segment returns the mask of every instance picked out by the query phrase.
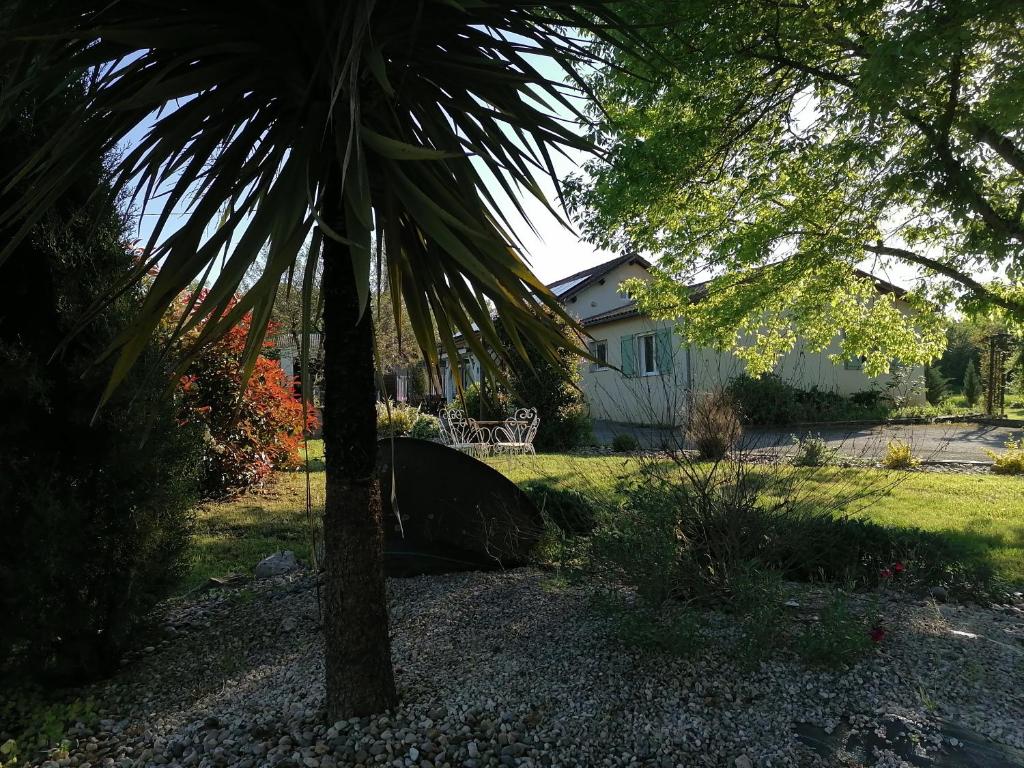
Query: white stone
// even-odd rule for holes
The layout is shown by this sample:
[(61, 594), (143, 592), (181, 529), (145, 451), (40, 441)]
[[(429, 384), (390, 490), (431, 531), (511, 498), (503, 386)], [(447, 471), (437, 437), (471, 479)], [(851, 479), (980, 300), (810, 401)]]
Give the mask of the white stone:
[(273, 553), (262, 560), (258, 563), (254, 570), (255, 577), (259, 579), (267, 578), (280, 575), (291, 572), (299, 568), (298, 562), (293, 551), (287, 550)]

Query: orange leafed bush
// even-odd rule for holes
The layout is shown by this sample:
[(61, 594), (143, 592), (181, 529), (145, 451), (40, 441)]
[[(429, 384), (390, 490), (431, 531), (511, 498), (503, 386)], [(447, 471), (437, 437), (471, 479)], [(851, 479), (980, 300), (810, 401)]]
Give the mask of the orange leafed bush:
[[(180, 381), (181, 423), (198, 423), (205, 428), (206, 449), (203, 461), (202, 493), (207, 498), (221, 498), (235, 494), (263, 480), (276, 469), (299, 466), (304, 423), (302, 403), (295, 397), (291, 379), (275, 361), (261, 355), (243, 391), (241, 359), (252, 317), (247, 316), (222, 338), (204, 349)], [(316, 426), (316, 416), (311, 406), (305, 423), (311, 428)], [(178, 304), (179, 314), (190, 297), (183, 295)], [(181, 341), (187, 345), (194, 335)]]

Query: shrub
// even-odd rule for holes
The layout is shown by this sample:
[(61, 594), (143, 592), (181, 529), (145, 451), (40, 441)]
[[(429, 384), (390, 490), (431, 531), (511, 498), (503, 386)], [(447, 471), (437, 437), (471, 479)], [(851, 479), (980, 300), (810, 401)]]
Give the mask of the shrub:
[(487, 420), (501, 420), (507, 417), (512, 411), (514, 407), (507, 394), (494, 386), (486, 387), (482, 395), (479, 383), (473, 383), (464, 389), (461, 399), (457, 397), (454, 403), (455, 407), (463, 408), (467, 418)]
[(630, 605), (617, 593), (599, 593), (593, 602), (597, 612), (610, 620), (615, 637), (622, 643), (643, 653), (661, 653), (681, 657), (692, 656), (703, 648), (705, 643), (701, 630), (701, 619), (698, 613), (684, 606), (668, 606), (663, 610), (657, 611), (645, 606)]
[(812, 624), (798, 636), (795, 646), (799, 655), (808, 663), (823, 666), (835, 666), (854, 662), (870, 650), (874, 644), (871, 632), (878, 622), (877, 604), (873, 604), (864, 614), (858, 614), (851, 609), (849, 599), (840, 592), (835, 591), (820, 613), (818, 621)]
[(974, 407), (980, 398), (983, 391), (983, 387), (981, 378), (978, 372), (977, 364), (972, 361), (967, 366), (962, 385), (962, 392), (968, 407)]
[(885, 526), (862, 518), (831, 515), (802, 514), (783, 520), (776, 530), (781, 549), (774, 556), (788, 578), (804, 581), (825, 581), (872, 589), (877, 584), (879, 576), (897, 562), (901, 563), (902, 573), (898, 574), (899, 585), (904, 589), (921, 591), (938, 584), (945, 585), (951, 590), (968, 595), (987, 595), (994, 587), (994, 575), (990, 562), (977, 557), (969, 546), (943, 534), (910, 527)]
[(739, 659), (751, 667), (771, 655), (774, 650), (782, 644), (785, 629), (782, 605), (782, 580), (779, 573), (761, 569), (757, 563), (741, 564), (728, 597), (730, 607), (739, 618), (741, 633), (737, 648)]
[(940, 371), (936, 366), (928, 366), (925, 371), (925, 394), (927, 402), (934, 406), (939, 405), (949, 393), (949, 381)]
[(1002, 454), (992, 451), (987, 451), (993, 460), (992, 471), (997, 474), (1016, 475), (1024, 474), (1024, 440), (1008, 440), (1005, 445), (1007, 450)]
[(409, 436), (421, 415), (419, 410), (401, 403), (390, 401), (386, 402), (378, 401), (376, 405), (377, 415), (377, 433), (380, 438), (393, 436), (398, 437)]
[(883, 404), (882, 392), (877, 389), (870, 389), (866, 390), (862, 390), (852, 393), (849, 397), (850, 403), (857, 407), (867, 409), (875, 409), (881, 407)]
[(421, 439), (434, 439), (440, 437), (440, 423), (437, 417), (424, 413), (417, 407), (413, 407), (404, 403), (389, 401), (387, 403), (379, 401), (376, 406), (377, 412), (377, 433), (379, 438), (384, 438), (392, 436), (399, 437), (411, 437)]
[(569, 536), (587, 534), (593, 531), (595, 524), (595, 509), (590, 500), (577, 490), (557, 487), (543, 481), (531, 481), (520, 486), (547, 519), (551, 520), (562, 532)]
[(712, 392), (695, 399), (693, 406), (690, 411), (687, 429), (687, 437), (702, 459), (716, 461), (723, 459), (736, 444), (743, 433), (739, 418), (729, 396), (721, 392)]
[(32, 686), (23, 686), (19, 691), (8, 693), (0, 703), (0, 768), (14, 768), (20, 763), (31, 764), (32, 759), (45, 752), (53, 762), (65, 760), (72, 745), (64, 738), (66, 731), (77, 723), (81, 723), (90, 728), (95, 726), (99, 718), (94, 700), (62, 696), (57, 698)]
[(419, 413), (409, 432), (409, 436), (414, 438), (428, 440), (436, 439), (440, 437), (440, 422), (437, 417), (429, 414)]
[(652, 607), (657, 607), (671, 596), (716, 602), (730, 595), (737, 575), (748, 572), (752, 564), (771, 563), (771, 514), (757, 507), (757, 482), (718, 479), (708, 482), (708, 478), (717, 476), (717, 466), (702, 476), (700, 467), (687, 468), (678, 478), (652, 462), (622, 490), (626, 502), (600, 525), (593, 537), (593, 563), (599, 572), (614, 575), (615, 580), (635, 588), (642, 599)]
[(733, 401), (744, 423), (755, 425), (786, 425), (803, 420), (803, 413), (797, 398), (798, 390), (773, 374), (767, 374), (756, 378), (745, 375), (738, 376), (729, 381), (726, 391)]
[(617, 452), (635, 452), (639, 450), (639, 443), (637, 439), (634, 435), (627, 433), (620, 433), (613, 438), (612, 445), (613, 450)]
[(548, 422), (545, 429), (545, 421), (542, 415), (535, 443), (540, 450), (555, 451), (566, 451), (593, 444), (594, 438), (592, 422), (582, 404), (577, 404), (559, 409), (552, 420)]
[(890, 527), (843, 515), (843, 510), (854, 501), (861, 503), (890, 489), (891, 484), (865, 485), (862, 478), (823, 497), (818, 492), (813, 472), (797, 472), (785, 465), (753, 466), (739, 463), (699, 464), (693, 459), (678, 456), (672, 463), (650, 461), (630, 484), (622, 488), (624, 503), (612, 514), (603, 516), (593, 537), (592, 567), (615, 581), (635, 588), (654, 607), (673, 595), (704, 602), (732, 602), (748, 590), (752, 574), (776, 574), (790, 580), (840, 583), (873, 589), (878, 583), (879, 574), (899, 560), (901, 564), (900, 582), (905, 589), (921, 590), (939, 584), (962, 594), (987, 595), (995, 586), (990, 562), (977, 556), (969, 543), (920, 529)]
[(793, 439), (795, 446), (795, 452), (790, 462), (795, 466), (819, 467), (831, 464), (835, 458), (837, 450), (829, 448), (824, 439), (819, 435), (805, 435), (802, 439), (794, 435)]
[[(594, 441), (583, 395), (579, 385), (582, 376), (579, 356), (570, 349), (562, 347), (552, 356), (526, 343), (525, 348), (529, 364), (515, 363), (506, 371), (511, 392), (508, 396), (514, 407), (536, 408), (540, 421), (534, 444), (538, 451), (566, 451)], [(499, 336), (509, 357), (517, 357), (515, 346), (504, 327), (499, 323)], [(572, 333), (560, 320), (552, 315), (550, 319), (568, 334)]]
[(683, 563), (680, 557), (680, 542), (677, 535), (679, 509), (667, 504), (650, 503), (649, 490), (642, 481), (625, 490), (628, 501), (598, 527), (592, 538), (590, 567), (614, 583), (621, 583), (634, 589), (640, 602), (649, 610), (659, 610), (672, 594), (678, 595), (683, 581), (679, 570)]
[[(156, 346), (150, 347), (101, 411), (95, 414), (110, 372), (95, 362), (138, 309), (142, 296), (135, 289), (122, 294), (50, 359), (90, 306), (132, 270), (135, 256), (123, 245), (127, 224), (111, 201), (100, 159), (79, 169), (81, 176), (0, 267), (4, 298), (0, 313), (0, 526), (3, 537), (0, 565), (0, 678), (10, 683), (15, 670), (52, 683), (73, 683), (110, 673), (143, 616), (174, 587), (184, 570), (201, 444), (198, 429), (177, 425), (177, 401), (163, 397), (163, 381), (149, 376), (160, 359)], [(11, 104), (11, 114), (19, 116), (0, 130), (0, 176), (5, 177), (65, 119), (65, 113), (43, 114)], [(0, 242), (7, 242), (12, 230), (0, 231)]]
[(886, 469), (901, 470), (907, 470), (916, 468), (921, 464), (921, 460), (913, 454), (912, 449), (910, 445), (899, 440), (892, 440), (888, 444), (886, 451), (881, 463)]
[(890, 406), (884, 393), (874, 390), (855, 393), (848, 398), (833, 392), (821, 390), (815, 387), (805, 391), (786, 382), (775, 374), (767, 374), (756, 378), (744, 375), (731, 379), (726, 389), (744, 424), (754, 425), (783, 426), (792, 424), (836, 421), (877, 420), (885, 417)]
[(420, 402), (425, 396), (429, 394), (429, 390), (425, 366), (422, 364), (414, 364), (407, 367), (408, 374), (407, 395), (408, 399), (414, 402)]
[(894, 419), (931, 419), (944, 416), (965, 415), (969, 413), (969, 409), (956, 406), (951, 398), (948, 398), (938, 405), (909, 405), (898, 408), (891, 412), (890, 417)]
[[(218, 341), (201, 350), (180, 381), (182, 420), (199, 426), (206, 433), (206, 448), (202, 463), (201, 490), (204, 498), (217, 499), (234, 495), (265, 479), (276, 469), (294, 468), (301, 464), (299, 450), (302, 442), (304, 425), (302, 404), (294, 395), (291, 379), (275, 361), (259, 355), (252, 374), (242, 388), (242, 359), (252, 315), (247, 315)], [(309, 427), (316, 427), (316, 413), (310, 404), (307, 420)], [(184, 296), (179, 300), (179, 309), (188, 306), (190, 297)], [(189, 344), (195, 336), (189, 335), (179, 343)], [(193, 333), (201, 332), (201, 323)]]

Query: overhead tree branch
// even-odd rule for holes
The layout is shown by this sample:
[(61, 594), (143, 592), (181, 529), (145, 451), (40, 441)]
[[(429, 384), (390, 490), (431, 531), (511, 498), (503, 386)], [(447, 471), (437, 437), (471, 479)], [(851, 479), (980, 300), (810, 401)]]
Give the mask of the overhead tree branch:
[(939, 135), (934, 127), (909, 110), (901, 110), (906, 118), (915, 125), (930, 143), (942, 167), (949, 179), (964, 196), (964, 200), (982, 219), (989, 228), (1007, 238), (1024, 242), (1024, 226), (1019, 222), (1002, 215), (978, 189), (973, 178), (974, 174), (954, 154), (948, 140)]
[(946, 105), (941, 120), (939, 128), (947, 140), (954, 121), (960, 98), (963, 52), (961, 48), (954, 56), (949, 73), (949, 92)]
[(970, 275), (948, 264), (904, 248), (869, 243), (862, 246), (868, 252), (893, 257), (919, 265), (953, 280), (971, 291), (974, 295), (983, 300), (1007, 310), (1017, 317), (1024, 320), (1024, 301), (1014, 300), (1001, 295), (975, 279)]
[(1005, 161), (1018, 172), (1024, 174), (1024, 151), (1017, 147), (1010, 138), (1000, 133), (991, 126), (976, 118), (969, 118), (967, 122), (967, 129), (972, 137), (988, 146), (993, 150)]
[[(937, 128), (911, 109), (902, 108), (898, 111), (921, 132), (929, 142), (948, 178), (962, 194), (964, 200), (982, 219), (989, 228), (1006, 238), (1024, 242), (1024, 225), (1000, 213), (978, 189), (970, 171), (953, 153), (945, 126), (941, 125)], [(786, 54), (779, 43), (775, 41), (774, 51), (764, 52), (754, 50), (747, 52), (751, 57), (785, 66), (808, 75), (852, 89), (855, 83), (852, 78), (826, 68), (797, 60)], [(1024, 173), (1024, 154), (1009, 139), (978, 120), (970, 135), (987, 144), (1016, 169)], [(950, 94), (943, 119), (948, 119), (955, 110), (959, 88), (961, 63), (958, 56), (951, 73)]]

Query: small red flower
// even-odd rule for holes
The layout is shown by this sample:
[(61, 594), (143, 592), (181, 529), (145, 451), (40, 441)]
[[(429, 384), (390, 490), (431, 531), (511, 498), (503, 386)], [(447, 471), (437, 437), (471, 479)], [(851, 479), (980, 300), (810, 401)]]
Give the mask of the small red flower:
[(876, 626), (869, 630), (869, 635), (872, 641), (876, 643), (880, 643), (884, 639), (886, 635), (885, 629), (880, 626)]
[(880, 572), (880, 576), (885, 579), (891, 578), (892, 574), (892, 570), (888, 568), (883, 568)]
[(905, 568), (902, 562), (897, 561), (893, 564), (892, 569), (896, 574), (900, 574), (904, 572)]

